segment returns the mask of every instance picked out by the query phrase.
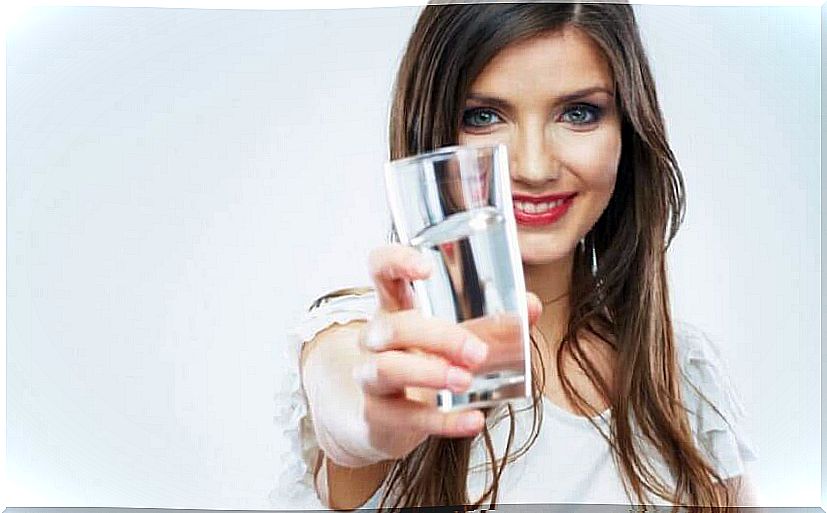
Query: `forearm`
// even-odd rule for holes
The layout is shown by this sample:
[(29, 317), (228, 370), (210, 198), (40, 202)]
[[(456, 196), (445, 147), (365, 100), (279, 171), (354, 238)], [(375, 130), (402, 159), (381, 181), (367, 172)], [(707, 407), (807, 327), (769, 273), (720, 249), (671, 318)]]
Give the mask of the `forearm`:
[(733, 488), (736, 490), (737, 504), (744, 507), (751, 507), (760, 506), (759, 495), (755, 487), (752, 478), (745, 474), (732, 479), (734, 483)]
[(386, 461), (372, 462), (379, 458), (367, 445), (367, 436), (360, 431), (364, 422), (360, 417), (359, 406), (362, 392), (352, 377), (352, 369), (364, 359), (358, 343), (358, 334), (362, 323), (351, 323), (343, 326), (337, 325), (322, 332), (306, 345), (302, 353), (302, 378), (310, 407), (316, 436), (322, 451), (322, 460), (315, 482), (318, 495), (323, 503), (333, 509), (353, 509), (362, 505), (373, 495), (389, 471), (391, 462)]
[(741, 511), (737, 508), (751, 508), (743, 511), (756, 512), (760, 512), (764, 510), (760, 509), (753, 509), (761, 505), (758, 493), (749, 474), (743, 474), (731, 478), (725, 479), (724, 484), (730, 497), (734, 498), (735, 511)]
[(327, 507), (336, 510), (352, 510), (364, 505), (373, 495), (380, 486), (390, 471), (392, 465), (392, 461), (385, 461), (359, 468), (352, 468), (340, 466), (325, 457), (315, 481), (316, 489), (320, 499)]

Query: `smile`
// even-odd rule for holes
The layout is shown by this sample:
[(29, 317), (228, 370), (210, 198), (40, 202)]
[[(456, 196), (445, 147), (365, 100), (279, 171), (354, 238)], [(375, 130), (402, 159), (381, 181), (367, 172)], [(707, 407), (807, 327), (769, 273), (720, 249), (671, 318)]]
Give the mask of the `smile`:
[(524, 196), (514, 196), (513, 201), (515, 219), (518, 224), (528, 226), (539, 226), (552, 224), (562, 217), (567, 212), (571, 205), (575, 194), (569, 194), (563, 197), (558, 196), (555, 198), (546, 197), (540, 198), (531, 198)]

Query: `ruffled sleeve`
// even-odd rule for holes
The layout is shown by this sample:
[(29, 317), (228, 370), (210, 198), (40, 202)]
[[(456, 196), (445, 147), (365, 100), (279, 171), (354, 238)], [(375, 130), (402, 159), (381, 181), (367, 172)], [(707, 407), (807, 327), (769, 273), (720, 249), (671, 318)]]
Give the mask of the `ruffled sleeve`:
[(318, 509), (323, 507), (316, 495), (313, 480), (313, 475), (319, 451), (306, 397), (302, 385), (299, 367), (299, 359), (302, 346), (320, 332), (333, 324), (344, 324), (356, 320), (370, 319), (376, 307), (375, 295), (371, 292), (341, 296), (329, 299), (303, 316), (289, 333), (288, 341), (283, 349), (283, 363), (280, 383), (275, 398), (276, 414), (274, 420), (278, 430), (283, 434), (287, 444), (278, 455), (277, 460), (282, 466), (276, 486), (269, 494), (270, 503), (276, 508)]
[(730, 379), (728, 369), (718, 349), (702, 331), (691, 325), (679, 322), (675, 324), (678, 343), (678, 357), (683, 377), (683, 394), (693, 432), (702, 450), (710, 460), (722, 479), (733, 477), (745, 473), (745, 463), (757, 460), (756, 451), (745, 426), (746, 415), (737, 390)]

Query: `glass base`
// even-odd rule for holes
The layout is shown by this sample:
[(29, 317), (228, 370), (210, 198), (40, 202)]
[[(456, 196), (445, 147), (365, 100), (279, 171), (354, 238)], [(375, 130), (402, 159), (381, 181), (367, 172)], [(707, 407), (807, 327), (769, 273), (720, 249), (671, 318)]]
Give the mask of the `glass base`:
[(499, 372), (494, 372), (475, 377), (469, 389), (461, 393), (455, 393), (448, 390), (438, 390), (436, 400), (438, 409), (445, 411), (456, 411), (482, 408), (496, 405), (506, 401), (527, 398), (529, 394), (524, 373), (510, 370)]

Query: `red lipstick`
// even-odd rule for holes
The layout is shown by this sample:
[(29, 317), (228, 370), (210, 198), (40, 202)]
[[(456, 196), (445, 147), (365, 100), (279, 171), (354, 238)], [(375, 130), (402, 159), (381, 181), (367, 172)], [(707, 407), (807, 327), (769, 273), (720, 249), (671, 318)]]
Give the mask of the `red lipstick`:
[[(569, 209), (576, 193), (561, 193), (539, 196), (533, 196), (522, 194), (513, 194), (514, 212), (516, 221), (519, 225), (528, 226), (543, 226), (552, 224), (562, 217)], [(548, 204), (559, 200), (563, 200), (558, 205), (549, 208)]]

